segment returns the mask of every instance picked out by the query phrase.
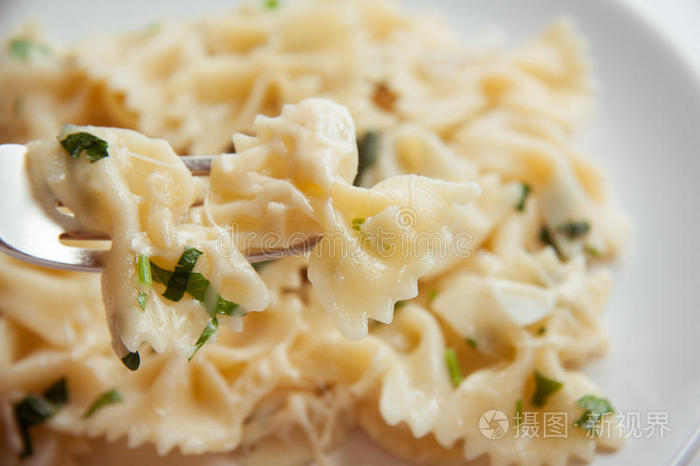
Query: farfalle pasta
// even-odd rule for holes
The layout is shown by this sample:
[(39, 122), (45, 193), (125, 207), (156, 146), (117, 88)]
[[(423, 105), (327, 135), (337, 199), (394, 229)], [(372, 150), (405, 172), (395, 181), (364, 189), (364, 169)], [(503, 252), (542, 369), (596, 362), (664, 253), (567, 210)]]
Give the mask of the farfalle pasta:
[[(30, 28), (18, 30), (0, 56), (0, 142), (29, 143), (28, 170), (40, 190), (51, 190), (87, 229), (111, 234), (112, 248), (102, 281), (96, 274), (44, 270), (0, 255), (0, 463), (40, 465), (122, 464), (249, 465), (355, 464), (340, 453), (355, 429), (406, 463), (458, 465), (480, 458), (495, 465), (563, 464), (594, 459), (595, 450), (621, 448), (625, 434), (614, 423), (614, 401), (578, 368), (606, 351), (607, 338), (601, 318), (613, 283), (607, 262), (620, 255), (628, 222), (607, 195), (602, 171), (574, 142), (595, 103), (585, 45), (569, 21), (559, 19), (534, 38), (511, 48), (495, 42), (462, 43), (439, 17), (405, 12), (392, 2), (309, 0), (281, 6), (276, 2), (248, 3), (214, 17), (181, 22), (164, 21), (136, 31), (92, 38), (60, 50)], [(246, 258), (247, 252), (288, 247), (301, 241), (314, 240), (312, 251), (252, 266)], [(219, 154), (208, 177), (192, 177), (177, 155)], [(565, 434), (554, 438), (534, 435), (549, 414), (559, 414)]]

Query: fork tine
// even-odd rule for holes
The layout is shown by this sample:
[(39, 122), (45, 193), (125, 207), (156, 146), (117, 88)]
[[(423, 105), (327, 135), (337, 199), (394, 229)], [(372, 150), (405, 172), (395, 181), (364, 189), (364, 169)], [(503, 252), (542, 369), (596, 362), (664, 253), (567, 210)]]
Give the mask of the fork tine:
[[(75, 218), (60, 212), (56, 209), (57, 201), (49, 186), (37, 179), (31, 184), (25, 164), (26, 146), (15, 144), (0, 144), (0, 165), (4, 168), (0, 172), (0, 199), (4, 200), (0, 213), (0, 251), (18, 259), (32, 264), (56, 269), (91, 272), (101, 272), (109, 251), (74, 247), (63, 244), (59, 238), (78, 239), (109, 239), (100, 234), (81, 232), (82, 228)], [(252, 263), (270, 260), (292, 255), (304, 254), (312, 249), (322, 236), (318, 235), (299, 242), (287, 249), (258, 251), (244, 253), (248, 261)], [(209, 173), (211, 162), (215, 156), (182, 156), (181, 159), (194, 175), (203, 176)]]
[[(43, 198), (43, 203), (53, 202), (53, 197), (39, 196), (35, 197), (26, 172), (25, 159), (26, 146), (13, 144), (0, 145), (0, 159), (3, 168), (0, 172), (0, 197), (3, 201), (0, 226), (0, 250), (23, 261), (42, 266), (67, 270), (96, 271), (101, 269), (105, 256), (104, 251), (70, 247), (60, 243), (59, 235), (68, 228), (77, 228), (77, 222), (73, 219), (57, 212), (53, 203), (50, 208), (44, 208), (38, 201)], [(38, 190), (49, 188), (38, 186)]]

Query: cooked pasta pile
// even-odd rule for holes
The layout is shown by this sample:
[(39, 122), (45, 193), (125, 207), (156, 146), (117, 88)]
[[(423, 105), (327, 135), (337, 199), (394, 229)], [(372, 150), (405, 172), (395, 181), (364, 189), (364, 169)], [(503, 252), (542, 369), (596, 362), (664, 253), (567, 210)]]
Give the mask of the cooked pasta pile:
[[(578, 367), (606, 350), (601, 318), (612, 282), (605, 263), (616, 257), (624, 240), (625, 218), (608, 202), (600, 169), (577, 149), (572, 139), (590, 111), (593, 93), (585, 54), (571, 24), (561, 20), (519, 48), (462, 45), (439, 18), (406, 13), (389, 2), (319, 0), (273, 8), (250, 4), (224, 15), (186, 23), (158, 23), (140, 31), (90, 39), (63, 51), (48, 45), (30, 28), (11, 38), (0, 61), (0, 142), (29, 142), (28, 174), (71, 209), (87, 229), (110, 233), (113, 245), (101, 281), (97, 274), (49, 271), (0, 256), (0, 403), (3, 420), (2, 464), (76, 464), (105, 440), (126, 439), (125, 457), (136, 463), (149, 444), (161, 455), (198, 464), (328, 464), (331, 453), (357, 427), (393, 455), (421, 464), (461, 464), (485, 454), (493, 464), (565, 464), (570, 459), (592, 460), (596, 447), (619, 448), (622, 433), (602, 428), (615, 409)], [(270, 236), (282, 248), (301, 238), (321, 238), (310, 253), (252, 266), (243, 255), (266, 246)], [(523, 423), (533, 414), (566, 413), (566, 436), (523, 435)], [(215, 158), (209, 177), (193, 177), (177, 155), (236, 152)], [(488, 410), (502, 411), (509, 420), (504, 436), (489, 436), (479, 421)]]

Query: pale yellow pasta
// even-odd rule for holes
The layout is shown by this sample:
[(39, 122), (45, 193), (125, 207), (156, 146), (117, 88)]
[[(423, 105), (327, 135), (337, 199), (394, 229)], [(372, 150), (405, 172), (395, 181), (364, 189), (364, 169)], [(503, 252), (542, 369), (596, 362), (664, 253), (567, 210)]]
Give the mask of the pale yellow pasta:
[[(480, 457), (494, 465), (566, 464), (572, 460), (591, 461), (597, 448), (619, 449), (624, 435), (620, 429), (603, 430), (598, 437), (575, 423), (586, 411), (578, 402), (583, 395), (607, 396), (578, 369), (608, 348), (602, 316), (613, 282), (605, 261), (618, 257), (626, 240), (627, 221), (608, 196), (602, 171), (574, 142), (596, 101), (584, 43), (568, 20), (558, 20), (534, 38), (514, 47), (487, 40), (464, 45), (439, 16), (407, 13), (389, 0), (308, 0), (268, 9), (256, 1), (213, 17), (181, 22), (164, 21), (137, 31), (87, 39), (70, 47), (20, 58), (0, 52), (0, 143), (59, 139), (81, 130), (108, 141), (110, 156), (91, 164), (84, 155), (73, 159), (57, 142), (30, 143), (30, 172), (73, 210), (85, 226), (112, 234), (113, 248), (101, 287), (98, 275), (50, 271), (0, 257), (0, 456), (1, 464), (62, 465), (106, 464), (261, 465), (334, 464), (334, 451), (357, 428), (387, 451), (409, 463), (459, 465)], [(143, 255), (172, 271), (185, 245), (204, 251), (194, 270), (208, 277), (222, 297), (251, 312), (243, 317), (219, 316), (222, 325), (189, 362), (197, 336), (212, 321), (207, 309), (189, 295), (175, 303), (161, 296), (166, 286), (154, 282), (145, 311), (139, 307), (136, 256)], [(22, 440), (12, 407), (27, 394), (39, 394), (60, 377), (66, 377), (70, 399), (46, 422), (30, 429), (35, 455), (19, 462)], [(515, 421), (519, 401), (525, 414), (565, 413), (567, 435), (561, 438), (523, 437)], [(248, 250), (282, 247), (323, 235), (312, 252), (253, 267), (243, 257)], [(192, 177), (175, 154), (219, 154), (208, 177)], [(490, 410), (502, 411), (510, 422), (503, 438), (489, 438), (479, 427), (479, 418)], [(376, 160), (364, 167), (355, 187), (359, 148), (369, 133), (378, 134)], [(535, 406), (536, 372), (563, 385)], [(124, 399), (83, 417), (93, 400), (112, 388)], [(142, 367), (132, 373), (113, 355), (139, 350)], [(29, 26), (13, 37), (51, 45)]]

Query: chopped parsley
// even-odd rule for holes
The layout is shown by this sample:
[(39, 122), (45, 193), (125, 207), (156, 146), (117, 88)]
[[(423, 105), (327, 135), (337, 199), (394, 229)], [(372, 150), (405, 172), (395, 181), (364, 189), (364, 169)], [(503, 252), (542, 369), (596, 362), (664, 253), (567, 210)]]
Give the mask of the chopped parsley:
[(206, 327), (204, 328), (194, 346), (194, 349), (191, 355), (188, 357), (188, 361), (191, 361), (200, 348), (206, 343), (208, 339), (216, 333), (219, 324), (216, 315), (209, 320), (209, 321)]
[(140, 364), (140, 357), (138, 351), (134, 352), (131, 352), (124, 356), (121, 360), (126, 367), (131, 371), (135, 371), (139, 368)]
[(187, 292), (196, 300), (200, 302), (205, 308), (212, 318), (218, 314), (225, 315), (233, 315), (237, 313), (241, 315), (247, 314), (239, 309), (239, 305), (231, 301), (227, 300), (217, 293), (215, 289), (211, 284), (209, 280), (204, 277), (201, 273), (193, 272), (190, 277), (187, 288)]
[[(212, 317), (218, 314), (229, 315), (237, 314), (242, 316), (247, 313), (240, 309), (238, 304), (227, 300), (219, 295), (214, 288), (210, 286), (210, 281), (202, 274), (198, 272), (192, 272), (189, 277), (186, 287), (186, 292), (202, 305)], [(150, 262), (153, 279), (157, 282), (164, 284), (168, 284), (174, 273), (159, 267), (155, 263)]]
[(458, 387), (462, 381), (463, 377), (456, 352), (453, 348), (447, 348), (445, 351), (445, 359), (450, 377), (454, 386)]
[(559, 258), (563, 257), (561, 252), (555, 242), (549, 230), (546, 226), (542, 226), (539, 233), (538, 238), (544, 245), (551, 246), (554, 250)]
[(162, 295), (171, 300), (179, 300), (186, 292), (203, 306), (211, 318), (205, 328), (204, 328), (194, 346), (194, 350), (188, 359), (190, 362), (196, 353), (217, 330), (219, 325), (217, 315), (238, 315), (243, 316), (247, 313), (237, 304), (222, 297), (208, 279), (201, 273), (191, 271), (202, 252), (194, 248), (186, 247), (173, 272), (164, 269), (151, 262), (150, 264), (153, 280), (166, 285), (170, 289), (179, 270), (183, 272), (184, 282), (174, 283), (180, 293), (169, 295), (178, 299), (172, 299), (166, 295), (168, 290)]
[(353, 218), (351, 222), (352, 229), (357, 230), (355, 231), (361, 232), (361, 225), (365, 222), (365, 218)]
[(275, 261), (275, 259), (270, 260), (262, 261), (255, 263), (253, 263), (251, 264), (254, 269), (258, 272), (265, 266)]
[(138, 291), (137, 296), (137, 300), (139, 307), (143, 310), (145, 310), (147, 305), (148, 295), (147, 293), (142, 291)]
[(600, 250), (593, 246), (589, 245), (584, 245), (584, 251), (593, 257), (598, 257), (602, 256), (602, 254)]
[(138, 278), (139, 282), (147, 286), (151, 286), (152, 282), (151, 271), (148, 257), (144, 255), (137, 255), (137, 264)]
[(64, 376), (48, 388), (42, 395), (29, 394), (13, 406), (14, 416), (19, 429), (23, 444), (23, 448), (19, 454), (19, 459), (25, 459), (33, 454), (33, 446), (29, 432), (29, 428), (43, 423), (55, 415), (62, 405), (66, 404), (68, 400), (67, 382)]
[(17, 38), (10, 41), (9, 46), (9, 53), (12, 58), (24, 60), (35, 54), (45, 55), (44, 56), (50, 55), (51, 51), (46, 45), (37, 43), (29, 39)]
[(518, 399), (516, 402), (516, 409), (515, 424), (517, 428), (521, 425), (523, 416), (523, 403), (522, 399)]
[(516, 206), (516, 210), (520, 212), (525, 212), (525, 206), (526, 200), (532, 189), (530, 185), (526, 183), (521, 183), (521, 195), (518, 203)]
[(407, 305), (409, 301), (407, 300), (403, 300), (401, 301), (397, 301), (394, 305), (394, 310), (397, 310)]
[(358, 168), (357, 173), (353, 182), (353, 186), (360, 186), (363, 178), (367, 170), (371, 168), (376, 163), (377, 155), (379, 150), (380, 134), (377, 130), (369, 130), (357, 141), (358, 155)]
[(197, 261), (203, 252), (190, 246), (186, 246), (176, 265), (174, 270), (167, 283), (167, 287), (162, 296), (172, 301), (179, 301), (182, 297), (187, 289), (189, 279)]
[(546, 328), (545, 326), (541, 326), (536, 332), (537, 335), (544, 335), (546, 332)]
[(563, 383), (545, 377), (537, 371), (534, 371), (535, 382), (536, 388), (531, 401), (534, 406), (541, 407), (545, 404), (548, 397), (555, 393), (563, 387)]
[(263, 5), (266, 10), (275, 10), (279, 8), (280, 4), (279, 0), (263, 0)]
[(78, 158), (84, 151), (90, 163), (94, 163), (101, 159), (109, 156), (107, 142), (87, 132), (76, 132), (68, 135), (59, 142), (64, 148), (73, 158)]
[(593, 395), (585, 395), (577, 400), (577, 404), (585, 410), (579, 419), (573, 422), (574, 426), (583, 428), (592, 434), (598, 434), (600, 421), (604, 415), (614, 413), (614, 409), (611, 404), (607, 399), (597, 397)]
[(565, 235), (570, 239), (576, 239), (583, 236), (587, 234), (590, 228), (589, 222), (585, 221), (578, 221), (574, 222), (569, 222), (561, 225), (557, 227), (557, 231), (558, 231)]
[(430, 290), (430, 291), (428, 295), (428, 299), (429, 301), (433, 301), (437, 296), (438, 295), (438, 291), (435, 289)]
[(473, 338), (466, 338), (465, 340), (466, 342), (471, 348), (476, 349), (477, 349), (478, 345), (477, 341)]
[(82, 416), (84, 418), (88, 418), (92, 416), (96, 411), (107, 405), (112, 404), (119, 403), (123, 401), (123, 399), (120, 394), (115, 388), (111, 390), (106, 392), (99, 396), (90, 406)]

